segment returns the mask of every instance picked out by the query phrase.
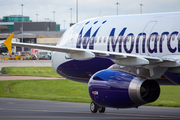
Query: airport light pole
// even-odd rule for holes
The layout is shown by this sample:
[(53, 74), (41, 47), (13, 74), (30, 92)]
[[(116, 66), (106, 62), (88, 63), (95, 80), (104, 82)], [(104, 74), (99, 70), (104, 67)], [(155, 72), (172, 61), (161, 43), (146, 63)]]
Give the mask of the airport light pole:
[(36, 20), (38, 23), (38, 18), (39, 14), (36, 14)]
[(118, 5), (119, 5), (121, 4), (117, 2), (117, 3), (114, 4), (117, 5), (117, 16), (118, 14)]
[(76, 0), (76, 23), (78, 23), (78, 0)]
[(71, 24), (72, 22), (72, 10), (74, 9), (70, 8), (71, 12)]
[(142, 4), (140, 4), (140, 14), (142, 14), (142, 6), (145, 6)]
[(57, 12), (53, 11), (54, 23), (55, 21), (55, 13)]
[(64, 21), (64, 30), (65, 28), (65, 24), (66, 20), (62, 20)]
[[(21, 4), (22, 8), (22, 15), (21, 19), (22, 23), (22, 29), (21, 27), (22, 33), (22, 44), (23, 42), (23, 6), (25, 5)], [(22, 51), (25, 51), (23, 49), (25, 48), (23, 47), (22, 46)]]

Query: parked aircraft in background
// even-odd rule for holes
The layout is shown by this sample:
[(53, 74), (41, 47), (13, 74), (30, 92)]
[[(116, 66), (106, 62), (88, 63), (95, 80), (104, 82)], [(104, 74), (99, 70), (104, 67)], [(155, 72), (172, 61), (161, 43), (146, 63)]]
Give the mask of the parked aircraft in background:
[(153, 102), (158, 99), (160, 92), (160, 88), (157, 82), (162, 78), (167, 79), (177, 85), (180, 85), (180, 26), (179, 22), (180, 18), (180, 13), (163, 13), (159, 14), (153, 14), (135, 15), (119, 16), (99, 17), (83, 21), (74, 25), (66, 31), (59, 41), (56, 46), (13, 42), (11, 43), (12, 34), (4, 43), (11, 53), (11, 45), (16, 46), (49, 50), (54, 51), (52, 57), (52, 66), (58, 74), (68, 79), (80, 82), (84, 82), (88, 83), (89, 94), (92, 100), (90, 107), (91, 112), (96, 113), (97, 111), (104, 112), (106, 107), (119, 108), (126, 108), (137, 107), (147, 103)]

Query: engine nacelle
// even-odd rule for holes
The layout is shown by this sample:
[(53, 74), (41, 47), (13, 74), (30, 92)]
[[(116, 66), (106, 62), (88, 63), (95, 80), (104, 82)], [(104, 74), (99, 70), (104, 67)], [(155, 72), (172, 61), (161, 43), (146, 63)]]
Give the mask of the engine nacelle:
[(180, 85), (180, 81), (179, 76), (180, 74), (178, 73), (174, 73), (172, 72), (166, 71), (163, 76), (165, 77), (173, 83), (177, 85)]
[(92, 100), (100, 106), (118, 108), (124, 108), (137, 107), (144, 104), (148, 103), (153, 102), (159, 97), (160, 92), (160, 88), (157, 82), (153, 80), (147, 80), (140, 78), (128, 73), (120, 71), (108, 70), (102, 70), (102, 71), (95, 73), (90, 79), (88, 85), (89, 90), (89, 94)]

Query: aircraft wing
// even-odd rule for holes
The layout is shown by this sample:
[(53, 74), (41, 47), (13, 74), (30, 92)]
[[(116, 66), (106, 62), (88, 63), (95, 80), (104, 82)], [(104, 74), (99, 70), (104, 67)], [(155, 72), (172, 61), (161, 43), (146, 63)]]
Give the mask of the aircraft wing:
[(169, 59), (165, 58), (161, 58), (148, 56), (136, 55), (124, 53), (119, 53), (103, 51), (93, 50), (82, 49), (66, 47), (52, 46), (48, 45), (34, 44), (27, 43), (13, 42), (11, 40), (13, 37), (14, 33), (13, 33), (2, 43), (7, 47), (9, 52), (11, 53), (11, 47), (14, 46), (24, 47), (31, 48), (41, 49), (53, 51), (62, 52), (67, 53), (70, 59), (81, 60), (88, 60), (93, 58), (98, 57), (109, 59), (110, 59), (117, 64), (125, 66), (138, 66), (154, 64), (158, 64), (162, 66), (169, 67), (176, 67), (180, 66), (180, 63), (176, 60)]

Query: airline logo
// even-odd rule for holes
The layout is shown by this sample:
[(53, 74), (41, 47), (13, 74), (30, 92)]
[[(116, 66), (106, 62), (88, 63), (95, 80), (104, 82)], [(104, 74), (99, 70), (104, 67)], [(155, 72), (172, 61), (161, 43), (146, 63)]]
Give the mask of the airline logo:
[[(122, 54), (123, 48), (126, 53), (131, 53), (134, 49), (136, 53), (137, 53), (141, 52), (139, 50), (140, 47), (142, 49), (142, 53), (147, 53), (145, 52), (152, 53), (162, 53), (163, 51), (163, 43), (164, 45), (166, 41), (167, 43), (167, 48), (169, 52), (174, 53), (178, 51), (179, 53), (180, 51), (180, 35), (178, 31), (175, 31), (171, 33), (167, 31), (166, 31), (161, 34), (157, 33), (159, 32), (154, 32), (149, 35), (143, 32), (144, 33), (139, 33), (137, 37), (135, 39), (135, 35), (132, 33), (127, 34), (127, 36), (124, 36), (125, 33), (128, 28), (126, 27), (122, 28), (122, 29), (117, 37), (115, 37), (115, 34), (116, 28), (112, 28), (108, 37), (107, 47), (107, 51), (110, 51), (110, 47), (114, 53), (116, 49), (117, 46), (118, 48), (118, 52)], [(87, 49), (89, 43), (89, 49), (94, 49), (94, 45), (96, 37), (97, 34), (101, 27), (100, 25), (97, 30), (90, 36), (92, 28), (92, 27), (88, 29), (88, 30), (84, 35), (84, 36), (82, 35), (84, 28), (90, 22), (87, 22), (84, 27), (80, 31), (76, 46), (77, 48), (81, 48), (81, 45), (83, 49)], [(177, 46), (173, 47), (171, 42), (175, 40), (179, 40), (177, 42)], [(107, 22), (105, 21), (103, 21), (102, 24), (102, 25)], [(97, 21), (93, 23), (95, 24), (99, 22)], [(140, 38), (142, 38), (141, 40), (140, 42)], [(147, 47), (147, 52), (146, 50)], [(141, 41), (141, 45), (140, 43)]]
[[(90, 36), (91, 34), (92, 28), (92, 27), (85, 33), (83, 37), (82, 36), (83, 31), (85, 26), (89, 24), (91, 22), (87, 22), (83, 28), (81, 30), (79, 34), (76, 46), (76, 48), (81, 48), (81, 43), (83, 48), (83, 49), (87, 49), (88, 43), (89, 45), (89, 49), (94, 49), (94, 44), (96, 35), (99, 30), (101, 26), (99, 26), (97, 30), (92, 34), (92, 36)], [(96, 21), (93, 23), (94, 25), (98, 23), (98, 21)], [(103, 24), (107, 23), (106, 22), (106, 20), (101, 23)]]

